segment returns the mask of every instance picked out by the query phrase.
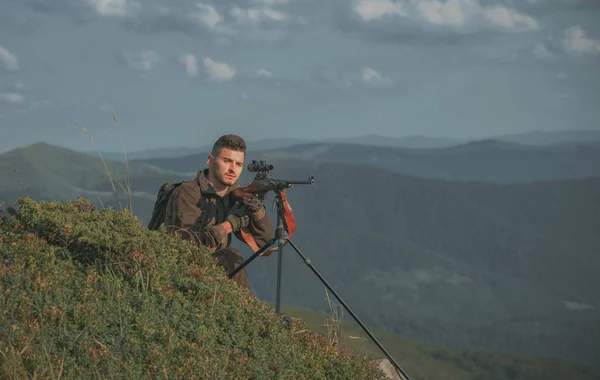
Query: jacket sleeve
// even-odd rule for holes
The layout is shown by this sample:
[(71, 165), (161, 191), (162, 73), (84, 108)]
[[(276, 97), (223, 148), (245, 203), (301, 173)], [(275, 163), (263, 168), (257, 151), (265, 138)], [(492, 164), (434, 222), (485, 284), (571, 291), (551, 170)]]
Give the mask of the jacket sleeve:
[[(267, 243), (274, 236), (273, 231), (273, 227), (272, 222), (268, 215), (264, 206), (259, 210), (259, 211), (251, 215), (249, 222), (248, 229), (251, 234), (258, 245), (258, 247), (261, 247)], [(236, 233), (236, 237), (240, 238)]]
[(215, 251), (218, 247), (226, 246), (228, 239), (228, 233), (222, 225), (218, 225), (207, 227), (202, 227), (201, 215), (202, 211), (197, 205), (201, 195), (199, 187), (193, 183), (184, 183), (176, 189), (175, 189), (167, 205), (168, 212), (171, 216), (166, 222), (166, 227), (169, 232), (180, 232), (183, 239), (188, 240), (193, 240), (198, 243), (207, 247), (211, 252)]

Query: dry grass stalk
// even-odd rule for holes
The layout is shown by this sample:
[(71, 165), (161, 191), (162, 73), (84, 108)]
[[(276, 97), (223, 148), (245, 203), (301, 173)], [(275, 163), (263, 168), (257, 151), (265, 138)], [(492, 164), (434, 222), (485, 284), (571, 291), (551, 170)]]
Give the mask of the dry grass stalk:
[(326, 325), (328, 333), (327, 335), (328, 344), (332, 346), (340, 346), (342, 342), (343, 332), (343, 308), (338, 312), (337, 305), (333, 304), (331, 299), (327, 290), (325, 290), (327, 298), (331, 313), (327, 315), (327, 321)]
[[(126, 153), (123, 142), (122, 135), (120, 138), (121, 144), (123, 148), (124, 153), (127, 176), (126, 183), (126, 187), (111, 173), (102, 154), (99, 150), (97, 151), (104, 166), (106, 173), (111, 185), (113, 193), (116, 198), (120, 208), (123, 210), (123, 207), (120, 200), (115, 187), (115, 182), (120, 186), (122, 190), (128, 194), (128, 199), (129, 203), (128, 208), (128, 212), (132, 215), (132, 197), (130, 183), (130, 176), (128, 162)], [(86, 134), (93, 144), (95, 144), (95, 141), (91, 134), (85, 127), (80, 124), (76, 122), (72, 121), (72, 123), (79, 127)], [(118, 129), (119, 128), (116, 116), (114, 110), (112, 112), (113, 120)]]

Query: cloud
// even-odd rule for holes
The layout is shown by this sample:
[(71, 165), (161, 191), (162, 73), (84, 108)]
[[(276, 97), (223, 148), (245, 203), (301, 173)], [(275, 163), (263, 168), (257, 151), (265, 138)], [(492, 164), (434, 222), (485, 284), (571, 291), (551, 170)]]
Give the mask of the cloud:
[(208, 0), (199, 2), (166, 2), (162, 5), (148, 4), (133, 17), (124, 18), (124, 27), (135, 32), (148, 33), (175, 32), (211, 40), (220, 44), (233, 42), (250, 43), (278, 43), (284, 40), (288, 35), (287, 27), (301, 25), (300, 21), (289, 16), (282, 7), (288, 6), (285, 1), (254, 1), (249, 3), (232, 0), (225, 1)]
[(20, 93), (14, 92), (10, 92), (6, 93), (0, 93), (0, 103), (7, 104), (18, 104), (22, 103), (25, 99), (24, 95)]
[(25, 85), (19, 82), (17, 82), (10, 85), (6, 85), (0, 93), (0, 104), (5, 105), (20, 105), (25, 103), (26, 99), (25, 95), (28, 91)]
[(533, 17), (514, 8), (508, 7), (500, 3), (490, 5), (481, 3), (477, 0), (354, 0), (350, 8), (337, 14), (336, 20), (338, 27), (349, 32), (356, 32), (377, 40), (398, 42), (411, 40), (434, 41), (455, 41), (464, 38), (480, 38), (485, 35), (501, 33), (519, 33), (533, 31), (540, 29), (540, 25)]
[(385, 77), (375, 70), (369, 67), (366, 67), (361, 70), (360, 75), (360, 81), (365, 84), (378, 86), (379, 85), (390, 85), (393, 83), (391, 78)]
[(209, 57), (210, 58), (205, 58), (203, 62), (204, 66), (204, 70), (206, 74), (209, 81), (218, 82), (224, 82), (232, 80), (235, 75), (236, 75), (236, 71), (229, 65), (225, 63), (215, 61)]
[(141, 8), (141, 4), (137, 2), (129, 0), (86, 0), (82, 2), (90, 7), (101, 16), (117, 16), (121, 17), (130, 15), (140, 10)]
[(53, 13), (66, 16), (74, 21), (78, 23), (87, 22), (91, 22), (105, 17), (121, 19), (125, 19), (137, 16), (143, 9), (140, 1), (128, 0), (27, 0), (18, 0), (23, 5), (28, 6), (35, 11), (43, 13)]
[(302, 8), (306, 5), (286, 0), (223, 0), (169, 1), (114, 0), (32, 0), (20, 0), (21, 4), (31, 7), (34, 11), (65, 15), (78, 23), (88, 23), (107, 18), (117, 19), (121, 26), (127, 30), (139, 33), (151, 33), (174, 32), (210, 40), (218, 44), (282, 44), (293, 34), (293, 28), (304, 28), (306, 23), (303, 17), (290, 16), (289, 7)]
[(0, 67), (8, 71), (18, 71), (20, 67), (18, 60), (15, 55), (1, 45), (0, 46)]
[(562, 45), (565, 52), (572, 55), (589, 54), (600, 54), (600, 41), (599, 41), (586, 37), (586, 33), (578, 26), (571, 26), (565, 30)]
[(179, 57), (179, 62), (181, 63), (185, 66), (186, 74), (191, 77), (196, 77), (198, 72), (197, 61), (197, 60), (194, 54), (189, 53), (185, 54), (184, 54)]
[(258, 70), (257, 69), (256, 75), (260, 77), (264, 77), (269, 78), (272, 76), (272, 73), (263, 68), (262, 68)]
[(150, 73), (158, 63), (160, 61), (160, 57), (158, 53), (151, 49), (147, 49), (139, 52), (135, 52), (127, 51), (120, 54), (117, 58), (118, 61), (126, 65), (130, 68), (134, 70), (138, 70), (142, 71), (146, 73)]
[(212, 34), (221, 35), (234, 35), (236, 31), (225, 25), (225, 18), (219, 13), (215, 7), (209, 4), (200, 3), (195, 5), (196, 7), (189, 15), (190, 18)]
[(534, 14), (539, 14), (550, 13), (574, 10), (596, 10), (600, 9), (600, 2), (597, 0), (503, 0), (504, 4), (509, 7)]
[(391, 0), (359, 0), (357, 4), (354, 6), (354, 10), (364, 21), (368, 21), (380, 18), (387, 15), (394, 15), (407, 16), (401, 3), (392, 2)]
[(562, 57), (582, 58), (586, 56), (595, 57), (600, 57), (600, 40), (595, 39), (587, 36), (585, 31), (579, 26), (570, 26), (563, 31), (562, 35), (558, 36), (554, 35), (549, 36), (547, 43), (539, 43), (534, 46), (532, 52), (535, 57), (542, 59), (546, 59)]
[(240, 25), (253, 26), (268, 22), (281, 22), (287, 20), (287, 16), (285, 13), (268, 8), (249, 8), (243, 9), (236, 6), (235, 5), (229, 13), (234, 20)]

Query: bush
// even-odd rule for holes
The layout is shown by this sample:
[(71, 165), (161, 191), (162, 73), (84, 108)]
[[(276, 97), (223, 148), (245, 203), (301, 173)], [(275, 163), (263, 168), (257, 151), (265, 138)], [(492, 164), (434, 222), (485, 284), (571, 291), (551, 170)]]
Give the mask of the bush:
[(30, 377), (119, 377), (253, 379), (384, 379), (383, 375), (368, 358), (355, 356), (351, 352), (329, 346), (323, 337), (307, 329), (301, 320), (295, 318), (291, 331), (286, 329), (282, 320), (270, 307), (230, 280), (205, 249), (175, 236), (168, 236), (164, 230), (150, 231), (142, 226), (139, 219), (110, 208), (98, 210), (82, 198), (74, 202), (36, 202), (27, 198), (17, 200), (18, 209), (14, 215), (4, 215), (0, 220), (0, 376), (8, 379)]

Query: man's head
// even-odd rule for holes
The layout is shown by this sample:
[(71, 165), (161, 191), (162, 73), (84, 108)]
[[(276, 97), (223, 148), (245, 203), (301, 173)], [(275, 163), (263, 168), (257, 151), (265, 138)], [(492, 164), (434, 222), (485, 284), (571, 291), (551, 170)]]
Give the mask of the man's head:
[(225, 186), (232, 186), (238, 179), (242, 172), (244, 163), (246, 146), (245, 142), (240, 136), (229, 134), (220, 137), (214, 144), (211, 154), (208, 156), (207, 163), (209, 171), (209, 179), (213, 185), (218, 187)]

